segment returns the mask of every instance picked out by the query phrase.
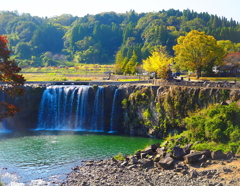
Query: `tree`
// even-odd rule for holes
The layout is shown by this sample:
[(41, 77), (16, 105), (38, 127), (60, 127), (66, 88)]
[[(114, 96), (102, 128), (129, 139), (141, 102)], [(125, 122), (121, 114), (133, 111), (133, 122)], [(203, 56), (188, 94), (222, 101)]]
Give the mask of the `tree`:
[(220, 40), (216, 42), (218, 43), (217, 44), (223, 48), (225, 52), (226, 55), (231, 52), (235, 50), (235, 47), (233, 42), (229, 40)]
[(167, 72), (169, 69), (170, 64), (172, 63), (172, 59), (168, 54), (166, 50), (166, 47), (161, 46), (158, 48), (156, 48), (146, 60), (143, 60), (143, 69), (149, 72), (149, 73), (154, 72), (156, 72), (157, 75), (162, 78), (167, 78)]
[(136, 72), (136, 68), (138, 64), (137, 60), (137, 56), (134, 50), (133, 53), (129, 61), (128, 61), (124, 70), (125, 72), (125, 74), (135, 74)]
[[(7, 85), (1, 86), (0, 87), (1, 91), (10, 95), (11, 96), (16, 96), (23, 95), (24, 93), (24, 89), (20, 87), (20, 86), (24, 84), (25, 80), (23, 76), (18, 74), (16, 74), (20, 72), (21, 68), (16, 65), (15, 61), (11, 61), (10, 58), (9, 60), (11, 51), (10, 52), (7, 48), (7, 40), (5, 36), (0, 36), (0, 81), (8, 85), (6, 86)], [(0, 103), (0, 121), (4, 118), (9, 116), (13, 116), (15, 113), (19, 111), (19, 109), (15, 106), (4, 101), (3, 101), (1, 102)]]
[(116, 55), (116, 63), (114, 67), (114, 70), (116, 74), (123, 74), (124, 69), (126, 64), (126, 61), (125, 61), (121, 50), (119, 50)]
[(227, 65), (231, 65), (238, 68), (240, 64), (240, 52), (232, 52), (227, 55), (226, 56), (223, 61), (223, 64)]
[(189, 70), (196, 71), (196, 78), (198, 79), (201, 75), (202, 70), (210, 66), (219, 65), (222, 61), (224, 54), (223, 48), (217, 45), (217, 41), (216, 40), (213, 36), (205, 35), (205, 33), (194, 30), (190, 32), (185, 36), (180, 36), (177, 41), (178, 44), (173, 47), (173, 49), (175, 52), (175, 61), (178, 65), (179, 63), (180, 68)]

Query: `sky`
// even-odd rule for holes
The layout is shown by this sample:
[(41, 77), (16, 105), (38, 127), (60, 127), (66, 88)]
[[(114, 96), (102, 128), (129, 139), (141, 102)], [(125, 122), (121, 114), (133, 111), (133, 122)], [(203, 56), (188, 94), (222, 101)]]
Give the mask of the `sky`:
[(134, 10), (138, 13), (147, 12), (157, 12), (164, 9), (167, 10), (171, 8), (181, 10), (188, 9), (193, 10), (199, 13), (202, 12), (207, 12), (211, 14), (217, 15), (221, 17), (223, 16), (230, 20), (232, 18), (240, 23), (240, 13), (239, 9), (240, 5), (240, 0), (175, 0), (83, 0), (30, 0), (6, 0), (1, 2), (0, 9), (2, 12), (3, 10), (14, 11), (16, 10), (20, 13), (29, 13), (33, 16), (46, 17), (50, 17), (59, 16), (63, 14), (69, 14), (81, 17), (88, 14), (94, 14), (113, 11), (119, 13), (124, 13), (130, 10)]

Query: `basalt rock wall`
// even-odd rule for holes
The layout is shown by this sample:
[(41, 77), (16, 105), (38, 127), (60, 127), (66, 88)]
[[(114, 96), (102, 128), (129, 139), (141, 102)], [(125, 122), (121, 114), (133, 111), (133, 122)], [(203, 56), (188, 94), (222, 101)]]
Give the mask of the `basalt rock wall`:
[(24, 87), (25, 91), (25, 96), (13, 97), (6, 95), (4, 96), (4, 100), (2, 100), (12, 104), (13, 104), (19, 108), (20, 108), (20, 112), (16, 113), (14, 117), (10, 117), (6, 118), (2, 121), (6, 123), (6, 128), (12, 130), (23, 130), (36, 128), (37, 124), (38, 116), (38, 110), (43, 92), (44, 91), (46, 87), (44, 86), (39, 86), (33, 85), (31, 86), (26, 86)]
[(240, 97), (240, 93), (239, 90), (222, 89), (218, 88), (215, 89), (211, 88), (204, 88), (173, 86), (123, 86), (119, 88), (125, 93), (125, 97), (123, 101), (122, 101), (124, 109), (124, 115), (123, 124), (125, 133), (136, 135), (159, 137), (161, 138), (167, 135), (165, 134), (172, 133), (181, 132), (184, 128), (183, 118), (187, 117), (190, 114), (198, 111), (202, 109), (206, 108), (210, 105), (217, 104), (227, 104), (227, 102), (238, 101)]

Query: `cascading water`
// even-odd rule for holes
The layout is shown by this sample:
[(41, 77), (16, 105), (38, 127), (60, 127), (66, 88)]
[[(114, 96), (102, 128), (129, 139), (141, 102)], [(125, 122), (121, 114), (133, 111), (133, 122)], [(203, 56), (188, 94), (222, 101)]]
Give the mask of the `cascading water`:
[(92, 120), (91, 127), (91, 131), (104, 131), (104, 89), (103, 87), (99, 87), (96, 94), (94, 105)]
[(104, 87), (99, 87), (95, 95), (94, 95), (92, 87), (88, 86), (50, 86), (46, 88), (43, 94), (41, 102), (39, 109), (38, 126), (38, 130), (67, 130), (90, 131), (104, 131), (104, 123), (105, 119), (104, 106)]
[(118, 89), (116, 89), (114, 93), (113, 103), (112, 106), (112, 110), (110, 124), (110, 129), (109, 133), (117, 132), (118, 131), (117, 126), (118, 128), (120, 121), (121, 123), (122, 114), (121, 116), (122, 111), (121, 113), (122, 108), (121, 105), (121, 100), (119, 96), (120, 96), (120, 90)]

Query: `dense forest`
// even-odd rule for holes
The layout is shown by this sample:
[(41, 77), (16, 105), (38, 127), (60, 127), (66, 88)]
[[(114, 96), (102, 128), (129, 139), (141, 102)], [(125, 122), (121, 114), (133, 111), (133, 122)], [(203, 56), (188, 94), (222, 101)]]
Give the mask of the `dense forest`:
[(11, 57), (16, 60), (20, 67), (58, 66), (63, 65), (74, 66), (80, 63), (103, 64), (112, 64), (119, 60), (126, 60), (131, 67), (131, 61), (140, 63), (149, 56), (152, 49), (156, 46), (160, 45), (165, 46), (169, 54), (173, 55), (172, 47), (176, 44), (178, 36), (183, 36), (192, 30), (204, 31), (208, 35), (212, 35), (218, 40), (229, 40), (233, 43), (240, 43), (240, 25), (234, 20), (229, 20), (224, 17), (220, 17), (206, 13), (197, 13), (188, 9), (183, 11), (171, 9), (157, 12), (141, 13), (139, 14), (132, 10), (125, 13), (106, 12), (94, 15), (87, 15), (83, 17), (77, 17), (67, 14), (49, 18), (48, 17), (42, 18), (25, 13), (20, 15), (18, 12), (0, 11), (0, 35), (6, 35), (8, 38), (8, 47), (13, 52)]

